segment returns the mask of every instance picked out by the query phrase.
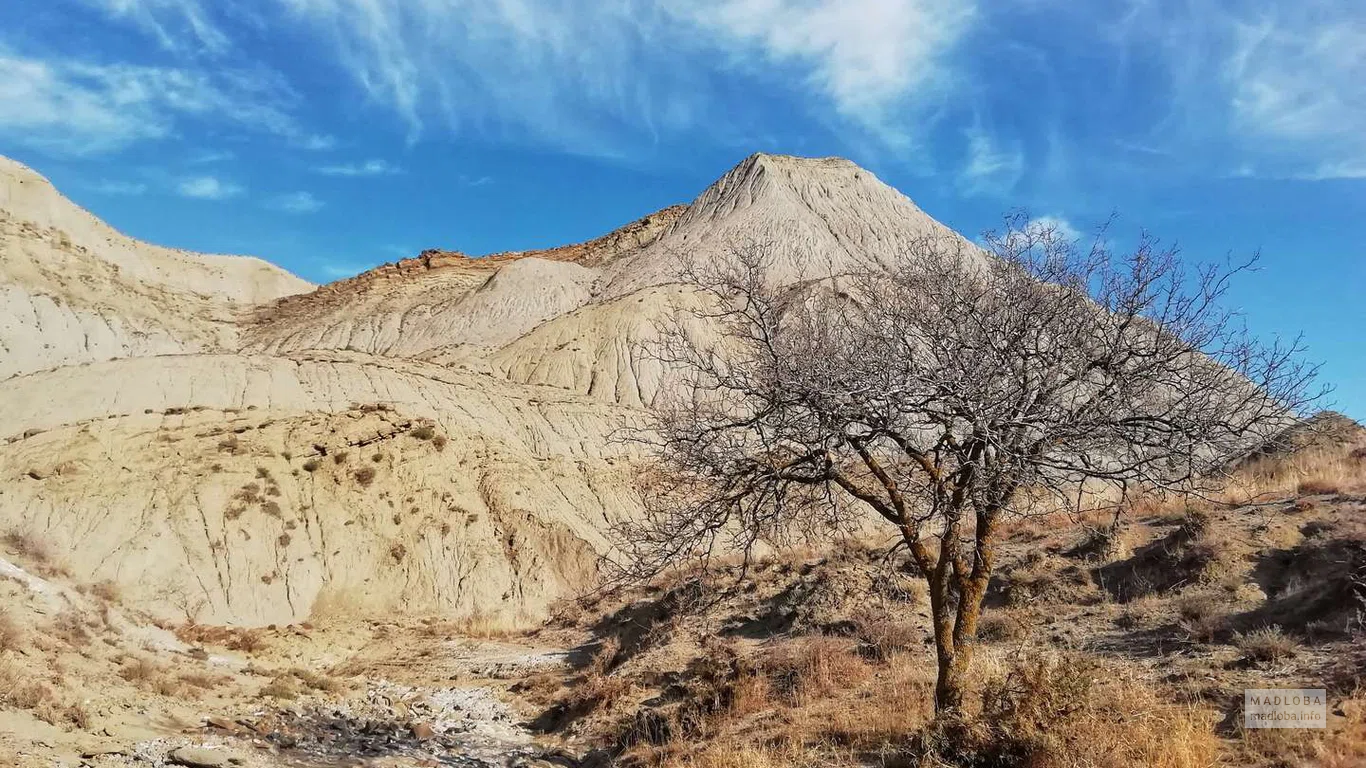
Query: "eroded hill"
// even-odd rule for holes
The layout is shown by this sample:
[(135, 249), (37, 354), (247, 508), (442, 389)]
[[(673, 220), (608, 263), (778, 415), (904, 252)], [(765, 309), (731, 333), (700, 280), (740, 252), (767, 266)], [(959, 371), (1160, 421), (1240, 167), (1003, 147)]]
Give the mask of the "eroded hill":
[(646, 352), (662, 320), (701, 299), (676, 283), (681, 257), (718, 262), (755, 237), (781, 243), (791, 258), (771, 266), (774, 279), (789, 283), (891, 254), (926, 234), (952, 235), (901, 194), (850, 162), (753, 155), (687, 205), (663, 209), (597, 239), (561, 248), (474, 258), (438, 250), (317, 289), (255, 258), (198, 255), (149, 245), (122, 235), (71, 203), (35, 172), (7, 159), (0, 168), (0, 288), (5, 294), (0, 324), (0, 528), (46, 541), (80, 580), (116, 582), (129, 604), (166, 618), (241, 625), (288, 623), (324, 613), (440, 612), (526, 623), (542, 619), (549, 603), (592, 582), (611, 522), (638, 510), (631, 443), (620, 439), (671, 381), (668, 369)]

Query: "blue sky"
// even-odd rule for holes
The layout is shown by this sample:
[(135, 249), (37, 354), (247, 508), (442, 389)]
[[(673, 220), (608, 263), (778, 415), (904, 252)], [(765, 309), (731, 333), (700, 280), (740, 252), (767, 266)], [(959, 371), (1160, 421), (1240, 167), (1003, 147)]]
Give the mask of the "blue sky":
[(936, 218), (974, 235), (1015, 207), (1062, 220), (1082, 233), (1118, 211), (1121, 231), (1147, 227), (1199, 260), (1262, 249), (1263, 268), (1238, 284), (1233, 299), (1259, 334), (1304, 334), (1343, 410), (1366, 419), (1366, 238), (1366, 4), (1354, 0), (542, 0), (14, 0), (0, 5), (0, 151), (38, 168), (81, 204), (135, 237), (196, 250), (255, 254), (320, 283), (435, 246), (475, 253), (549, 246), (590, 238), (667, 204), (685, 201), (751, 151), (851, 157), (909, 195)]

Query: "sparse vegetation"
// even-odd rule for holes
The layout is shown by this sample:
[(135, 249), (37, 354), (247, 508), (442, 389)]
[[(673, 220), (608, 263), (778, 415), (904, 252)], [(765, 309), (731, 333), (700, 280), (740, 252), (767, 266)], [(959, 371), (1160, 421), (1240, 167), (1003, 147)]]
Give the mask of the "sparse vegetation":
[(416, 439), (423, 441), (428, 441), (433, 439), (436, 433), (434, 427), (430, 425), (423, 424), (411, 430), (409, 434)]
[(373, 481), (376, 475), (376, 471), (371, 467), (366, 466), (357, 469), (353, 472), (353, 476), (358, 483), (363, 487), (368, 487)]
[(302, 465), (302, 469), (307, 472), (311, 473), (315, 472), (320, 468), (321, 464), (317, 459), (308, 459)]

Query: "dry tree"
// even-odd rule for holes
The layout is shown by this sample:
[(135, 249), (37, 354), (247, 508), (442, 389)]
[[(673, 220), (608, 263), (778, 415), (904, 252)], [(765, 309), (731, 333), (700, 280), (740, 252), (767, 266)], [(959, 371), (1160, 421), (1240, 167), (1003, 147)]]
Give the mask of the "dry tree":
[[(660, 459), (644, 515), (617, 527), (623, 577), (639, 578), (719, 553), (750, 555), (761, 545), (830, 538), (878, 521), (892, 528), (912, 570), (928, 583), (938, 666), (936, 709), (960, 709), (1002, 520), (1042, 508), (1077, 509), (1082, 491), (1196, 491), (1235, 456), (1274, 435), (1318, 396), (1310, 391), (1317, 368), (1301, 361), (1300, 343), (1262, 342), (1248, 335), (1237, 314), (1222, 307), (1231, 280), (1256, 260), (1189, 269), (1175, 252), (1145, 235), (1131, 251), (1115, 253), (1102, 235), (1087, 249), (1017, 214), (981, 248), (953, 235), (927, 236), (892, 259), (793, 285), (776, 280), (769, 264), (793, 257), (779, 245), (758, 242), (731, 248), (727, 258), (684, 268), (684, 282), (707, 299), (675, 315), (654, 352), (683, 382), (658, 398), (647, 439)], [(720, 331), (714, 339), (696, 333), (699, 317)]]

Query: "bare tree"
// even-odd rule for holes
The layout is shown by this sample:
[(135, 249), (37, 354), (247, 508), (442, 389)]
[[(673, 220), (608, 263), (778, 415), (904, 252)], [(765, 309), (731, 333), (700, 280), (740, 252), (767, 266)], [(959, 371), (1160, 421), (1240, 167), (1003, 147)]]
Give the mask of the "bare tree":
[[(651, 436), (659, 451), (661, 470), (643, 518), (619, 528), (626, 566), (637, 577), (720, 552), (751, 554), (757, 545), (831, 536), (877, 519), (894, 528), (914, 570), (927, 580), (938, 663), (936, 709), (960, 709), (981, 607), (993, 571), (996, 533), (1006, 516), (1026, 513), (1047, 496), (1051, 509), (1077, 508), (1082, 489), (1192, 490), (1215, 477), (1228, 458), (1280, 430), (1309, 400), (1315, 368), (1299, 361), (1300, 344), (1261, 343), (1249, 336), (1236, 314), (1220, 307), (1231, 279), (1253, 262), (1187, 270), (1174, 252), (1145, 237), (1133, 251), (1117, 256), (1099, 236), (1091, 249), (1080, 249), (1057, 232), (1016, 217), (982, 249), (952, 236), (927, 238), (889, 263), (794, 286), (775, 284), (766, 268), (780, 247), (760, 242), (733, 249), (730, 260), (688, 269), (686, 280), (709, 299), (687, 322), (676, 322), (660, 353), (685, 383), (657, 401)], [(695, 331), (699, 314), (721, 330), (718, 340), (701, 339)]]

